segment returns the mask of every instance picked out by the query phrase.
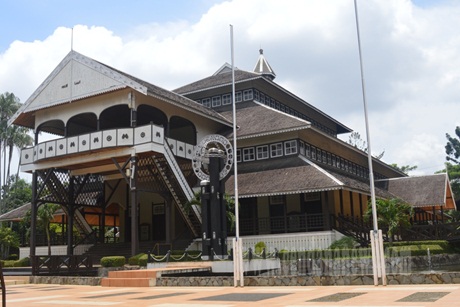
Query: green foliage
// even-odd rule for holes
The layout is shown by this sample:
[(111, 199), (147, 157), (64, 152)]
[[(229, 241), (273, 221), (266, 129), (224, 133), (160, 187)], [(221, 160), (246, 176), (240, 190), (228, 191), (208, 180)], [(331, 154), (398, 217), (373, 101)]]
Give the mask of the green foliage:
[(43, 204), (38, 208), (37, 212), (37, 216), (38, 220), (37, 221), (45, 231), (48, 244), (48, 255), (51, 255), (50, 224), (54, 217), (54, 213), (58, 210), (60, 206), (56, 204)]
[(419, 167), (417, 166), (413, 166), (407, 165), (399, 166), (395, 163), (391, 164), (390, 165), (390, 166), (406, 174), (407, 174), (411, 171), (415, 170)]
[(446, 159), (447, 161), (451, 161), (457, 164), (460, 164), (460, 126), (457, 126), (455, 130), (455, 135), (457, 136), (451, 136), (450, 134), (446, 133), (447, 143), (445, 147), (446, 155), (447, 153)]
[[(379, 228), (386, 228), (391, 243), (393, 240), (393, 236), (399, 232), (402, 228), (410, 226), (410, 219), (413, 214), (413, 210), (412, 206), (397, 198), (390, 199), (377, 199), (376, 201), (377, 217)], [(366, 221), (371, 221), (373, 216), (371, 204), (369, 204), (367, 210), (363, 216)]]
[(128, 264), (131, 265), (139, 265), (139, 261), (141, 257), (143, 257), (147, 258), (147, 254), (143, 253), (139, 253), (141, 254), (138, 254), (129, 258), (128, 260)]
[(31, 201), (32, 195), (31, 183), (29, 183), (22, 179), (17, 176), (11, 176), (6, 184), (2, 186), (1, 193), (2, 193), (1, 206), (1, 213), (5, 213), (10, 211), (23, 205)]
[(257, 243), (256, 243), (255, 248), (255, 252), (256, 254), (260, 254), (264, 251), (263, 250), (267, 248), (265, 243), (261, 241)]
[(18, 254), (10, 254), (7, 258), (7, 260), (18, 260), (19, 258)]
[(4, 259), (8, 258), (10, 246), (11, 247), (17, 248), (19, 245), (19, 239), (18, 234), (14, 232), (11, 228), (7, 227), (0, 227), (0, 248), (1, 258)]
[(147, 265), (148, 259), (147, 254), (145, 254), (139, 258), (139, 260), (138, 265), (142, 267), (146, 267)]
[(340, 239), (335, 241), (330, 245), (329, 249), (353, 249), (356, 245), (357, 247), (357, 242), (351, 237), (344, 237)]
[(448, 222), (459, 222), (460, 220), (460, 211), (454, 210), (456, 209), (446, 210), (445, 214), (448, 218)]
[(454, 194), (454, 198), (459, 199), (460, 195), (460, 164), (454, 164), (447, 162), (445, 163), (446, 167), (446, 168), (440, 171), (436, 172), (437, 173), (447, 173), (449, 178), (453, 194)]
[[(234, 214), (235, 210), (235, 202), (233, 198), (231, 198), (228, 194), (224, 194), (224, 199), (226, 208), (226, 212), (228, 229), (231, 231), (235, 226), (236, 219)], [(184, 208), (187, 213), (191, 210), (193, 206), (197, 206), (201, 207), (201, 191), (198, 191), (194, 193), (194, 197), (189, 201), (184, 204)]]
[(30, 266), (30, 260), (28, 257), (17, 260), (1, 260), (2, 266), (5, 267), (26, 267)]
[(362, 258), (366, 258), (371, 257), (371, 248), (356, 248), (354, 249), (327, 249), (323, 250), (301, 251), (289, 251), (283, 250), (279, 252), (279, 256), (281, 260), (286, 260), (309, 259), (343, 259)]
[(107, 256), (109, 257), (105, 257), (101, 258), (100, 263), (102, 267), (120, 267), (124, 266), (126, 262), (126, 258), (123, 256)]

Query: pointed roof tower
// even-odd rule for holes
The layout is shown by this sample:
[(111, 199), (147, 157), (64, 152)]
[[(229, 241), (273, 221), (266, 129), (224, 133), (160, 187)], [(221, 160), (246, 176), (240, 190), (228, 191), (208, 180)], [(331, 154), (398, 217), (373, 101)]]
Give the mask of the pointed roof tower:
[(259, 49), (260, 54), (258, 60), (255, 66), (253, 71), (258, 74), (262, 75), (270, 80), (274, 80), (276, 76), (275, 72), (273, 70), (265, 58), (263, 54), (263, 49)]

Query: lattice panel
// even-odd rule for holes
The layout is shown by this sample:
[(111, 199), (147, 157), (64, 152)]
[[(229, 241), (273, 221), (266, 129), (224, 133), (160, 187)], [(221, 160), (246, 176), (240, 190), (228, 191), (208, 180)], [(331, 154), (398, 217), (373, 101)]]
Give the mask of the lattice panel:
[(159, 175), (152, 157), (146, 157), (138, 160), (137, 169), (138, 176), (137, 181), (138, 189), (145, 191), (155, 192), (161, 194), (165, 193), (169, 193), (169, 191), (163, 182), (160, 175)]
[(84, 176), (77, 176), (73, 177), (74, 182), (75, 204), (79, 206), (102, 206), (104, 202), (103, 196), (103, 192), (104, 184), (102, 175), (93, 174), (89, 174)]
[(37, 200), (48, 202), (63, 204), (67, 204), (69, 201), (69, 197), (68, 191), (69, 181), (70, 177), (68, 171), (64, 170), (50, 169), (45, 170), (37, 170), (37, 192), (40, 194), (37, 194)]

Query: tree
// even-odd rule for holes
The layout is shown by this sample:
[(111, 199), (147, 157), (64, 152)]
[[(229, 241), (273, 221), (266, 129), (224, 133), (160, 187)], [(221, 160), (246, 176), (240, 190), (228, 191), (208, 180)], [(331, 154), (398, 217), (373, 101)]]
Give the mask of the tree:
[[(227, 225), (231, 231), (235, 226), (236, 218), (234, 213), (235, 211), (235, 203), (234, 199), (229, 196), (228, 194), (224, 194), (224, 197), (226, 208)], [(184, 205), (185, 209), (186, 209), (187, 213), (191, 210), (193, 206), (197, 206), (201, 207), (201, 191), (199, 191), (194, 193), (194, 197)]]
[(32, 198), (32, 191), (31, 184), (20, 178), (16, 175), (9, 177), (7, 183), (1, 188), (2, 199), (0, 200), (1, 204), (0, 214), (2, 214), (10, 211), (21, 206), (26, 203), (30, 202)]
[[(391, 245), (392, 244), (394, 235), (400, 233), (400, 229), (410, 226), (410, 219), (414, 213), (412, 206), (397, 198), (393, 198), (389, 199), (376, 199), (377, 219), (380, 228), (387, 228), (387, 234)], [(373, 216), (372, 209), (370, 203), (364, 215), (364, 219), (367, 221), (371, 220)]]
[(458, 199), (460, 196), (460, 164), (456, 165), (448, 162), (445, 163), (446, 168), (435, 173), (447, 173), (449, 178), (452, 190), (452, 192), (454, 195), (454, 199)]
[(446, 153), (447, 154), (446, 159), (448, 161), (454, 162), (456, 164), (460, 164), (460, 126), (457, 126), (455, 130), (456, 137), (453, 137), (447, 133), (446, 132), (446, 137), (448, 141), (445, 147)]
[(51, 243), (50, 228), (50, 224), (54, 217), (54, 214), (59, 207), (59, 205), (55, 204), (42, 204), (37, 211), (37, 213), (38, 221), (44, 229), (45, 230), (48, 246), (48, 254), (50, 257), (51, 253)]
[[(348, 143), (353, 146), (360, 150), (361, 150), (367, 153), (368, 151), (368, 147), (366, 141), (364, 141), (361, 137), (360, 133), (355, 131), (356, 132), (352, 132), (349, 137)], [(384, 156), (385, 150), (381, 152), (381, 153), (373, 157), (379, 160)]]
[(446, 133), (447, 143), (445, 147), (446, 155), (447, 153), (446, 159), (447, 161), (445, 170), (439, 172), (447, 172), (451, 185), (454, 196), (454, 198), (460, 197), (460, 126), (457, 126), (455, 130), (455, 136), (451, 136), (450, 134)]
[(417, 169), (419, 167), (417, 166), (411, 166), (409, 165), (399, 166), (395, 163), (391, 164), (390, 165), (390, 166), (408, 175), (409, 172)]
[(10, 247), (17, 248), (19, 245), (19, 239), (17, 234), (9, 227), (1, 226), (0, 229), (0, 250), (1, 258), (6, 260), (9, 254)]
[(8, 128), (8, 121), (20, 107), (20, 100), (12, 93), (5, 92), (4, 94), (0, 94), (0, 149), (2, 150), (3, 158), (3, 165), (1, 165), (0, 172), (3, 176), (3, 181), (2, 181), (0, 177), (0, 187), (2, 182), (5, 182), (6, 178), (6, 169), (7, 145), (7, 141), (10, 137), (11, 129)]

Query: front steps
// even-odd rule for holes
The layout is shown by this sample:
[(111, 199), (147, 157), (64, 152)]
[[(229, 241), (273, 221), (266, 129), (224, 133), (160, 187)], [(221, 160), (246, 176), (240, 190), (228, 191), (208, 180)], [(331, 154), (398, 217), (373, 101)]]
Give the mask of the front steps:
[(101, 286), (106, 287), (152, 287), (156, 286), (156, 281), (157, 277), (161, 277), (162, 275), (173, 274), (184, 274), (200, 272), (211, 272), (211, 266), (181, 266), (179, 267), (168, 267), (151, 269), (137, 270), (114, 271), (108, 272), (108, 277), (101, 280)]

